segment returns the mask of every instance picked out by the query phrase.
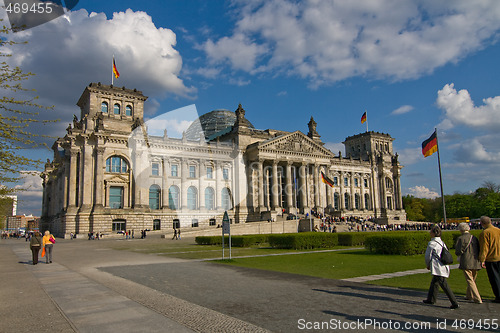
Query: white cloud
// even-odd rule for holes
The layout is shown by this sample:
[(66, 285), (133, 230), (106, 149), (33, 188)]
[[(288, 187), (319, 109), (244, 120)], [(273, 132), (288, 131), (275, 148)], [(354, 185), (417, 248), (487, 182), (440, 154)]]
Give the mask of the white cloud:
[(400, 107), (391, 112), (391, 115), (398, 115), (407, 113), (413, 110), (415, 108), (412, 106), (408, 105), (404, 105)]
[(436, 192), (429, 189), (424, 186), (420, 186), (416, 186), (408, 189), (409, 194), (415, 197), (420, 198), (424, 198), (433, 199), (439, 197), (440, 195)]
[(343, 153), (341, 154), (345, 154), (345, 147), (343, 143), (326, 142), (324, 146), (326, 148), (336, 155), (338, 155), (339, 151)]
[(463, 163), (471, 163), (475, 164), (488, 163), (500, 163), (500, 152), (486, 151), (485, 147), (481, 143), (478, 138), (474, 138), (470, 140), (463, 143), (455, 152), (455, 158), (458, 162)]
[(257, 0), (253, 1), (233, 1), (240, 16), (231, 35), (214, 40), (210, 39), (202, 45), (211, 63), (222, 63), (227, 60), (233, 69), (242, 70), (250, 73), (274, 70), (308, 79), (312, 86), (358, 76), (399, 80), (416, 78), (429, 73), (448, 63), (454, 63), (491, 42), (500, 28), (500, 1), (473, 2), (466, 0), (442, 3), (434, 1), (394, 1), (390, 0), (352, 1), (311, 0), (299, 2), (284, 0)]
[(438, 91), (437, 105), (444, 111), (446, 119), (442, 123), (445, 127), (450, 128), (455, 125), (463, 125), (475, 128), (481, 128), (491, 130), (500, 130), (500, 96), (492, 97), (483, 100), (483, 106), (475, 106), (468, 91), (464, 89), (457, 92), (453, 83), (445, 85), (442, 89)]
[(420, 161), (424, 158), (422, 154), (422, 150), (419, 146), (419, 148), (408, 148), (401, 150), (403, 151), (398, 151), (399, 157), (399, 162), (404, 166), (408, 166), (416, 163)]

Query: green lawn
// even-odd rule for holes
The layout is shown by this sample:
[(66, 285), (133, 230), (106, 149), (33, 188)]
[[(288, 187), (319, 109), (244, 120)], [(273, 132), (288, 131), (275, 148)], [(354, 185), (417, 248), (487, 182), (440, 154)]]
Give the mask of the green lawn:
[[(218, 260), (215, 262), (244, 267), (298, 274), (333, 279), (340, 279), (425, 268), (424, 255), (405, 256), (373, 254), (366, 250), (356, 250), (337, 247), (343, 251), (329, 252), (316, 252), (312, 250), (303, 251), (276, 249), (264, 247), (237, 248), (233, 246), (232, 253), (233, 260), (229, 261)], [(197, 245), (189, 241), (163, 241), (143, 243), (138, 242), (113, 243), (113, 249), (155, 254), (185, 259), (216, 259), (222, 256), (221, 246)], [(428, 273), (367, 282), (371, 284), (427, 291), (432, 276)], [(448, 281), (453, 291), (458, 295), (465, 295), (466, 289), (465, 279), (461, 270), (454, 269)], [(494, 298), (485, 270), (479, 271), (477, 286), (483, 298)], [(233, 258), (240, 256), (251, 256), (254, 255), (268, 255), (263, 257), (241, 258)], [(225, 258), (229, 257), (229, 251), (226, 247)], [(291, 254), (297, 252), (312, 252), (303, 254)], [(286, 254), (275, 256), (271, 254)]]

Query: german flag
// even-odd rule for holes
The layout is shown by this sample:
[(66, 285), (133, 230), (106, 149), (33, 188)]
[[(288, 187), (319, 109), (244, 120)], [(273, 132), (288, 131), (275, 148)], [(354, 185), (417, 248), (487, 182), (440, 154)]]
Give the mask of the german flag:
[(113, 59), (113, 72), (115, 76), (115, 78), (119, 78), (120, 74), (119, 73), (116, 66), (114, 56)]
[(426, 140), (422, 143), (422, 152), (425, 158), (426, 157), (433, 155), (432, 154), (436, 152), (438, 148), (437, 145), (437, 136), (436, 129), (433, 134)]
[(365, 111), (361, 118), (361, 123), (362, 125), (365, 121), (366, 123), (367, 117), (366, 111)]
[(333, 181), (326, 176), (322, 171), (321, 173), (322, 181), (326, 184), (330, 186), (331, 187), (333, 187)]

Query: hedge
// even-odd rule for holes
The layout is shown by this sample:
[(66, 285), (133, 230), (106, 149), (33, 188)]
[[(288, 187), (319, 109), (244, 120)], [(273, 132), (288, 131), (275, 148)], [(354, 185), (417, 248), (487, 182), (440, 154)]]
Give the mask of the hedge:
[(405, 233), (374, 235), (367, 238), (365, 242), (365, 247), (372, 252), (380, 254), (412, 255), (425, 253), (429, 239), (429, 234), (425, 232), (403, 232)]
[[(264, 243), (268, 243), (268, 235), (243, 235), (241, 236), (231, 236), (231, 246), (238, 247), (246, 247), (257, 244)], [(222, 245), (222, 236), (197, 236), (194, 241), (199, 245)], [(227, 246), (229, 242), (229, 237), (224, 235), (224, 242)]]
[(297, 249), (330, 248), (334, 247), (338, 245), (338, 234), (334, 233), (318, 232), (308, 232), (304, 233), (278, 234), (269, 235), (269, 242), (270, 246), (274, 248), (289, 249)]
[(373, 235), (373, 232), (349, 232), (347, 233), (338, 233), (338, 244), (344, 246), (357, 246), (365, 244), (365, 240), (368, 236)]

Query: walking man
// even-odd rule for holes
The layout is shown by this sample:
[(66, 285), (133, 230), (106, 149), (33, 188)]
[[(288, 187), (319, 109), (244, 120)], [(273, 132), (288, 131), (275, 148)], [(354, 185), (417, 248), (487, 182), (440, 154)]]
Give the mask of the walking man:
[(489, 281), (496, 299), (492, 302), (500, 303), (500, 229), (493, 226), (490, 218), (486, 216), (481, 216), (480, 221), (483, 230), (479, 237), (480, 250), (479, 255), (479, 260), (482, 264), (482, 268), (486, 268)]

